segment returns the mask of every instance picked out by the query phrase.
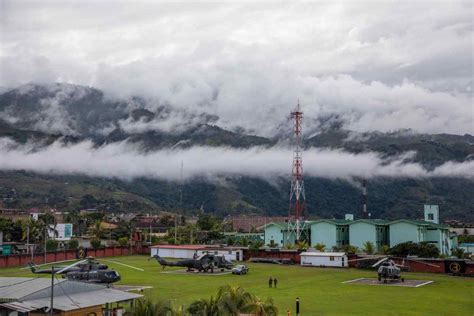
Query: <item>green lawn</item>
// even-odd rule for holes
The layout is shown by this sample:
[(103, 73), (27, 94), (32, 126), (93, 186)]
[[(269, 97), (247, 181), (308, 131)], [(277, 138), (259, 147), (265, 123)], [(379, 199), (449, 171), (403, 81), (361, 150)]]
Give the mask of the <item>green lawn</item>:
[[(302, 315), (474, 315), (474, 278), (465, 278), (434, 274), (405, 273), (405, 279), (434, 280), (433, 284), (415, 288), (364, 285), (360, 284), (342, 284), (343, 281), (364, 277), (374, 277), (374, 271), (351, 269), (305, 268), (298, 266), (284, 266), (261, 264), (249, 264), (250, 273), (244, 276), (224, 275), (184, 275), (159, 273), (163, 271), (156, 261), (148, 261), (146, 256), (113, 257), (114, 260), (145, 269), (145, 273), (114, 264), (108, 264), (122, 274), (122, 284), (154, 286), (144, 293), (158, 299), (171, 300), (174, 305), (185, 305), (196, 299), (209, 297), (215, 294), (219, 287), (226, 284), (239, 285), (262, 298), (272, 297), (279, 308), (282, 315), (286, 315), (286, 309), (291, 309), (294, 316), (294, 299), (300, 296)], [(19, 270), (19, 268), (0, 269), (0, 276), (34, 276), (27, 270)], [(268, 289), (268, 280), (269, 276), (276, 277), (279, 281), (277, 289)]]

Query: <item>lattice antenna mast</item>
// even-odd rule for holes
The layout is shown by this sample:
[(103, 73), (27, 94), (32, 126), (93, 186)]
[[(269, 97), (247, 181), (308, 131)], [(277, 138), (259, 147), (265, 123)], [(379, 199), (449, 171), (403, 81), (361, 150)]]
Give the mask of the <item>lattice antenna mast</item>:
[(305, 193), (303, 175), (302, 152), (302, 125), (303, 113), (301, 110), (299, 100), (296, 109), (290, 114), (294, 124), (293, 130), (295, 141), (295, 147), (293, 156), (292, 177), (290, 195), (290, 221), (294, 221), (296, 242), (301, 238), (301, 222), (304, 218), (305, 202)]

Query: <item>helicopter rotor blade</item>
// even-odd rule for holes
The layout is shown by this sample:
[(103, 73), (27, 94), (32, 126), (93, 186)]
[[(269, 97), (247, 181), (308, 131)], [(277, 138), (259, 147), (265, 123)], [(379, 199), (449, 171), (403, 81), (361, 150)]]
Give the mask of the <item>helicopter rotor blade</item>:
[[(77, 260), (78, 259), (68, 259), (70, 260), (65, 260), (52, 262), (48, 263), (40, 264), (35, 264), (36, 267), (39, 267), (47, 265), (52, 265), (58, 263), (62, 263), (69, 262)], [(31, 268), (28, 266), (26, 267), (20, 268), (20, 270), (24, 270), (29, 269)]]
[(65, 272), (70, 269), (80, 264), (88, 262), (88, 260), (86, 259), (82, 260), (81, 260), (70, 265), (54, 273), (59, 274), (60, 274)]
[(367, 260), (375, 260), (381, 258), (385, 258), (385, 256), (376, 256), (374, 257), (369, 257), (354, 259), (346, 261), (349, 262), (362, 261)]
[(409, 258), (397, 258), (399, 259), (408, 260), (406, 261), (411, 261), (423, 264), (434, 267), (438, 268), (441, 266), (433, 264), (424, 262), (422, 261)]
[(101, 261), (109, 262), (120, 265), (124, 266), (140, 271), (144, 272), (145, 270), (140, 268), (129, 265), (119, 262), (111, 260), (109, 260), (101, 259)]
[(375, 268), (376, 267), (385, 261), (389, 259), (390, 258), (386, 257), (378, 261), (374, 264), (371, 266)]

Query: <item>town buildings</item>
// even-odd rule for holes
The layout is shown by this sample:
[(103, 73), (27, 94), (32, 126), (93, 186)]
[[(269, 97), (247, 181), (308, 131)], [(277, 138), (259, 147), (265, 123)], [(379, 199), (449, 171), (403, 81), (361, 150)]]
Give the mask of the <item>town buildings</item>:
[[(324, 245), (326, 250), (337, 249), (350, 245), (363, 249), (366, 242), (371, 242), (378, 251), (385, 245), (391, 247), (401, 243), (409, 241), (417, 243), (422, 242), (427, 242), (436, 245), (442, 255), (451, 255), (451, 249), (456, 247), (457, 243), (456, 234), (450, 233), (449, 226), (445, 225), (439, 223), (439, 209), (437, 205), (424, 205), (424, 220), (401, 219), (392, 221), (379, 219), (365, 219), (353, 220), (352, 214), (347, 214), (346, 219), (342, 220), (332, 219), (322, 219), (314, 221), (305, 221), (303, 227), (305, 239), (312, 247), (318, 244)], [(288, 224), (284, 222), (272, 222), (262, 226), (265, 232), (264, 237), (266, 246), (282, 247), (286, 245), (295, 243), (295, 238), (288, 229)]]

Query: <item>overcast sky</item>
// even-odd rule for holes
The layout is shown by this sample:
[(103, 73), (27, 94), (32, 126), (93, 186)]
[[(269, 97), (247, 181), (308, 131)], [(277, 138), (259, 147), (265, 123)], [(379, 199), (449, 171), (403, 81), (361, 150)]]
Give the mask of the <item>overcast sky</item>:
[(318, 118), (335, 114), (345, 122), (345, 127), (357, 131), (390, 131), (407, 128), (426, 133), (474, 133), (472, 96), (473, 68), (473, 2), (442, 1), (434, 2), (329, 1), (325, 3), (292, 1), (251, 3), (244, 1), (222, 3), (119, 1), (14, 1), (0, 0), (0, 31), (1, 39), (0, 62), (0, 86), (9, 88), (28, 82), (67, 82), (94, 86), (103, 89), (110, 97), (125, 97), (135, 94), (149, 97), (172, 106), (219, 116), (218, 125), (230, 128), (240, 126), (256, 134), (268, 136), (276, 133), (299, 97), (307, 118), (307, 128)]

